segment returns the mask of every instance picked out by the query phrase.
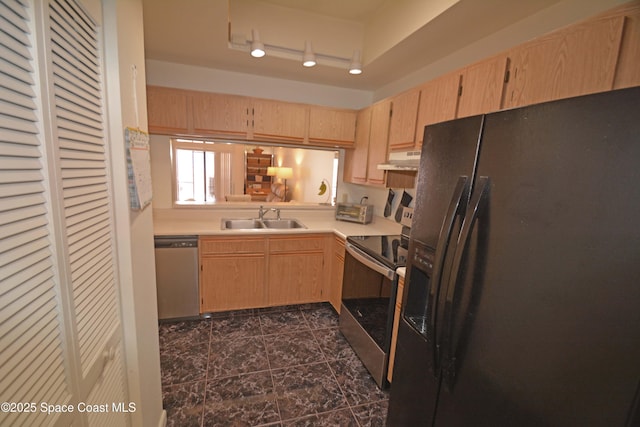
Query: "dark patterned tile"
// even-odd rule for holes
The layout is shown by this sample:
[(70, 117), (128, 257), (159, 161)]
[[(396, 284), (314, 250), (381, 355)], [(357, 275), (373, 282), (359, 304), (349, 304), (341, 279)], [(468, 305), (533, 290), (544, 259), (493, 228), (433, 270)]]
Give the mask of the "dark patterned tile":
[(197, 381), (205, 379), (209, 348), (209, 343), (196, 342), (189, 345), (184, 345), (177, 347), (168, 346), (160, 350), (160, 355), (162, 384), (166, 385)]
[(203, 426), (253, 426), (279, 422), (278, 408), (271, 378), (269, 371), (259, 372), (211, 380), (207, 381)]
[(197, 342), (208, 343), (210, 336), (211, 323), (209, 319), (200, 319), (196, 320), (190, 320), (175, 322), (160, 323), (159, 328), (159, 342), (161, 348), (171, 346), (180, 346)]
[(279, 407), (282, 420), (294, 419), (309, 415), (340, 409), (347, 407), (347, 402), (326, 362), (317, 364), (303, 365), (290, 368), (274, 370), (272, 372)]
[(353, 415), (349, 409), (340, 410), (309, 416), (288, 421), (283, 423), (283, 427), (317, 427), (315, 426), (324, 427), (359, 427)]
[(259, 315), (263, 334), (265, 335), (281, 333), (296, 332), (294, 331), (308, 330), (309, 326), (300, 311), (287, 311), (283, 312), (267, 313)]
[(262, 314), (269, 313), (273, 313), (289, 311), (296, 311), (300, 310), (300, 306), (298, 305), (281, 305), (283, 306), (278, 306), (266, 307), (255, 309), (256, 313)]
[(167, 413), (167, 427), (177, 426), (178, 427), (200, 426), (202, 419), (204, 396), (205, 385), (204, 381), (197, 381), (199, 382), (181, 384), (163, 387), (163, 406)]
[(386, 400), (354, 407), (351, 408), (358, 422), (361, 427), (384, 427), (386, 424), (386, 418), (388, 410), (388, 400)]
[(337, 314), (331, 306), (319, 306), (321, 307), (304, 310), (302, 310), (302, 313), (312, 330), (313, 329), (318, 329), (332, 327), (337, 327), (339, 318)]
[(211, 319), (211, 340), (224, 339), (231, 339), (257, 336), (261, 335), (260, 319), (256, 316), (229, 316), (231, 317), (219, 318), (215, 318)]
[(337, 327), (333, 328), (330, 328), (314, 330), (313, 332), (326, 359), (329, 360), (341, 359), (354, 357), (355, 353), (351, 347)]
[(255, 372), (269, 369), (269, 364), (263, 338), (260, 336), (256, 337), (242, 338), (232, 340), (212, 340), (210, 348), (208, 371), (208, 377), (220, 377), (236, 375), (242, 373)]
[(280, 368), (322, 361), (324, 360), (323, 354), (311, 331), (303, 331), (301, 332), (271, 335), (264, 337), (265, 342), (270, 365), (272, 369)]
[(329, 364), (334, 373), (339, 384), (346, 396), (350, 405), (354, 406), (388, 399), (388, 391), (383, 391), (379, 388), (362, 363), (356, 356), (352, 358), (342, 359), (330, 361)]
[(211, 319), (224, 318), (240, 316), (249, 316), (255, 314), (257, 309), (239, 309), (237, 310), (232, 310), (217, 312), (207, 313), (206, 316)]

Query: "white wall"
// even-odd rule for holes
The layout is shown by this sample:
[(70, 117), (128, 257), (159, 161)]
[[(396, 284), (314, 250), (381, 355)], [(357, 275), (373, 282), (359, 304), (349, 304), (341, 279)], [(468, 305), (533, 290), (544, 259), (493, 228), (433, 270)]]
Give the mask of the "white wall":
[[(166, 416), (163, 412), (162, 405), (156, 294), (152, 209), (148, 207), (139, 213), (129, 210), (124, 134), (124, 127), (139, 127), (143, 130), (147, 128), (145, 72), (141, 0), (103, 0), (107, 73), (106, 74), (110, 143), (113, 176), (114, 208), (116, 219), (118, 270), (123, 331), (127, 369), (128, 391), (130, 401), (136, 403), (137, 410), (131, 414), (132, 425), (156, 427), (164, 423)], [(132, 67), (137, 68), (135, 79)]]

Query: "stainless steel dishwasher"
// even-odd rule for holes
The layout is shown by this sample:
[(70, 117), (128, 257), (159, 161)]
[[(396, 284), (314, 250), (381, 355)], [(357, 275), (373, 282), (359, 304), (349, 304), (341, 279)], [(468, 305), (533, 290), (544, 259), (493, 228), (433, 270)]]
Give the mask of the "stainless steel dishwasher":
[(199, 316), (198, 253), (198, 236), (154, 236), (158, 309), (158, 319), (166, 319), (195, 317)]

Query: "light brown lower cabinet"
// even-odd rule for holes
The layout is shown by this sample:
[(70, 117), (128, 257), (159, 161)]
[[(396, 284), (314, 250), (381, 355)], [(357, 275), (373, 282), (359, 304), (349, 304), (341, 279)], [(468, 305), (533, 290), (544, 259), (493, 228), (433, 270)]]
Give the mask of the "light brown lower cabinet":
[(328, 262), (331, 251), (331, 235), (326, 234), (294, 235), (280, 235), (274, 236), (248, 237), (232, 236), (228, 237), (214, 236), (201, 236), (199, 243), (200, 269), (200, 301), (201, 313), (272, 306), (329, 301), (328, 285), (331, 271)]
[(266, 237), (260, 237), (251, 239), (234, 237), (224, 238), (213, 236), (209, 237), (201, 237), (199, 243), (200, 269), (200, 313), (237, 309), (243, 309), (263, 306), (266, 298), (265, 286), (266, 248)]
[(402, 305), (402, 301), (404, 285), (404, 277), (400, 277), (398, 281), (397, 295), (394, 316), (392, 334), (392, 338), (390, 350), (387, 379), (392, 382), (394, 362), (395, 362), (395, 352), (396, 348), (398, 331), (401, 313)]

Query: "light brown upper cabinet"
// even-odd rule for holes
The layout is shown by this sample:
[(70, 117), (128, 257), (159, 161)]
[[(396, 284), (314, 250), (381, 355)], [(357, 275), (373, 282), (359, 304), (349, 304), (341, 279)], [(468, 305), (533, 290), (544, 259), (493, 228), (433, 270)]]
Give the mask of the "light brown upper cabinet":
[(367, 183), (375, 185), (385, 185), (385, 171), (377, 169), (378, 164), (386, 162), (387, 158), (387, 153), (391, 107), (391, 100), (383, 100), (373, 105), (371, 115), (371, 126), (369, 140), (369, 148), (367, 172)]
[(366, 183), (367, 177), (367, 170), (369, 147), (369, 143), (371, 128), (372, 107), (368, 107), (361, 110), (357, 113), (357, 118), (355, 140), (353, 148), (345, 151), (344, 178), (345, 181), (358, 184), (362, 184)]
[(502, 54), (477, 63), (467, 67), (462, 70), (460, 96), (458, 105), (457, 118), (466, 117), (500, 110), (503, 93), (508, 60), (506, 54)]
[(344, 147), (353, 147), (355, 138), (356, 119), (357, 113), (355, 110), (346, 110), (309, 106), (309, 128), (308, 141), (311, 143), (316, 143), (324, 145)]
[(636, 2), (634, 5), (622, 10), (624, 16), (624, 29), (614, 84), (614, 89), (636, 86), (640, 85), (640, 5)]
[(202, 92), (192, 92), (193, 118), (193, 126), (194, 130), (197, 134), (210, 135), (235, 135), (241, 137), (246, 138), (249, 125), (249, 116), (251, 99), (246, 97), (240, 96)]
[(385, 171), (377, 169), (377, 164), (386, 162), (387, 154), (391, 100), (384, 100), (358, 111), (355, 143), (353, 150), (347, 150), (345, 154), (345, 164), (344, 179), (348, 182), (381, 186), (385, 184)]
[(190, 118), (189, 114), (190, 106), (190, 99), (187, 92), (182, 90), (156, 86), (147, 86), (147, 104), (148, 126), (149, 132), (163, 134), (167, 133), (172, 134), (183, 134), (190, 131)]
[(506, 93), (503, 108), (511, 108), (609, 90), (613, 88), (617, 60), (623, 31), (624, 17), (617, 17), (602, 19), (576, 25), (517, 47), (508, 53), (510, 59), (509, 78), (506, 88)]
[(389, 150), (398, 150), (412, 148), (415, 146), (415, 141), (416, 127), (420, 97), (420, 89), (413, 89), (391, 98), (391, 109), (392, 109), (389, 127)]
[(460, 82), (460, 73), (457, 71), (445, 75), (428, 82), (420, 87), (420, 100), (418, 110), (418, 116), (415, 134), (416, 145), (421, 147), (424, 133), (424, 127), (427, 125), (454, 119), (456, 115)]
[(308, 120), (308, 110), (305, 105), (271, 100), (254, 98), (253, 101), (252, 111), (253, 139), (258, 139), (263, 138), (268, 139), (301, 142), (305, 139)]

